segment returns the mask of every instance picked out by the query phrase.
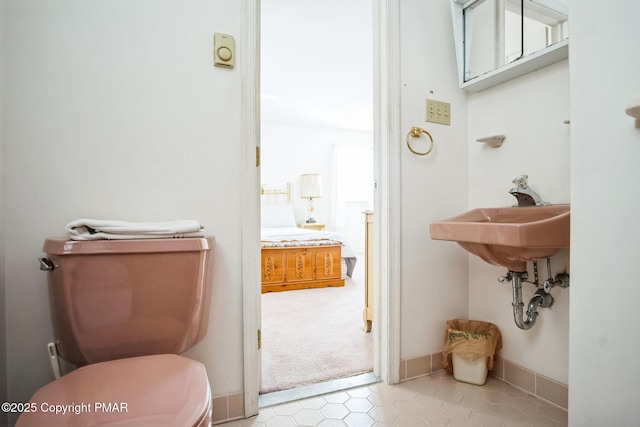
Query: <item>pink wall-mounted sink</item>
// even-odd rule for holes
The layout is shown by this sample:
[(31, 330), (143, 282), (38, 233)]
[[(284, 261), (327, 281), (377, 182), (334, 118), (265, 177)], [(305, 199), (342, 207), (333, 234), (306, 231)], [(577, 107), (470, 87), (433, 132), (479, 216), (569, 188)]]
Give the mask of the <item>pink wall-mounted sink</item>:
[(526, 271), (526, 261), (553, 256), (560, 248), (570, 248), (570, 204), (559, 205), (520, 207), (478, 208), (448, 219), (434, 222), (430, 224), (431, 239), (455, 241), (467, 251), (476, 255), (491, 264), (503, 266), (512, 271)]

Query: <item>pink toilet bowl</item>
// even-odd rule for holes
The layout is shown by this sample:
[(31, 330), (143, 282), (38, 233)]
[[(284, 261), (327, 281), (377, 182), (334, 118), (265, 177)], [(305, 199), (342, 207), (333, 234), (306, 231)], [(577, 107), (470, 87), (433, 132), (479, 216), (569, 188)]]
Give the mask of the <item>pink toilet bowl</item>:
[(200, 363), (178, 355), (151, 355), (99, 363), (82, 367), (40, 388), (30, 400), (30, 412), (23, 412), (15, 427), (48, 426), (52, 427), (83, 426), (102, 426), (205, 427), (211, 424), (211, 393), (204, 366)]

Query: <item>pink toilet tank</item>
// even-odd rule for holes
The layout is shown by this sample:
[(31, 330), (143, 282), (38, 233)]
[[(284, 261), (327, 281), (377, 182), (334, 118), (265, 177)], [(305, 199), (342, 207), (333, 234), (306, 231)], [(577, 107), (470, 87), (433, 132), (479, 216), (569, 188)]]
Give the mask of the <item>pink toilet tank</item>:
[(53, 328), (58, 351), (64, 360), (79, 366), (110, 360), (153, 354), (180, 354), (197, 343), (206, 335), (209, 315), (212, 272), (211, 264), (214, 240), (211, 236), (202, 238), (72, 241), (62, 238), (46, 238), (43, 249), (54, 268), (48, 273), (48, 280)]

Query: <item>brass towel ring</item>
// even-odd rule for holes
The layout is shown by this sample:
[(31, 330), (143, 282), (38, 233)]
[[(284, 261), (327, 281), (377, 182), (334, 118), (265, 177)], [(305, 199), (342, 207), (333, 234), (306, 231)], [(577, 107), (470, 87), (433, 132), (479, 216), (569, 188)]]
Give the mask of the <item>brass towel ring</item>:
[[(434, 142), (432, 137), (430, 133), (423, 129), (419, 127), (412, 127), (407, 135), (406, 139), (407, 145), (410, 151), (414, 154), (424, 156), (429, 154), (433, 150), (434, 146)], [(429, 148), (424, 152), (419, 152), (413, 149), (410, 142), (410, 137), (415, 138), (420, 138), (423, 133), (427, 135), (430, 141)]]

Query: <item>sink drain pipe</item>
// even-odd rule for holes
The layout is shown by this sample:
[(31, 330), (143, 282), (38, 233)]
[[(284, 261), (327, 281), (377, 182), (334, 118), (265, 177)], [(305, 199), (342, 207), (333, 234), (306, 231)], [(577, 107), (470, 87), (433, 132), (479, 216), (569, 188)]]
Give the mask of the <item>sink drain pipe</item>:
[(538, 288), (533, 297), (528, 304), (525, 320), (524, 305), (522, 298), (522, 283), (529, 277), (526, 271), (522, 272), (508, 271), (507, 275), (498, 279), (502, 283), (507, 283), (512, 282), (513, 298), (512, 306), (513, 310), (514, 322), (520, 329), (527, 330), (531, 329), (535, 324), (538, 314), (537, 307), (547, 308), (551, 307), (554, 301), (553, 297), (549, 293), (554, 286), (558, 286), (565, 288), (569, 286), (569, 278), (568, 274), (558, 274), (554, 280), (551, 276), (550, 260), (547, 259), (547, 265), (549, 274), (549, 278), (540, 286), (538, 282), (537, 271), (537, 264), (534, 260), (535, 281), (534, 283)]
[(536, 321), (538, 315), (537, 308), (539, 306), (545, 308), (551, 307), (553, 303), (553, 297), (542, 289), (538, 289), (533, 297), (529, 302), (526, 314), (526, 321), (524, 318), (523, 310), (524, 304), (522, 300), (522, 289), (523, 273), (526, 280), (526, 273), (518, 272), (510, 272), (512, 278), (513, 298), (513, 310), (514, 320), (516, 324), (520, 329), (527, 330), (533, 327)]

